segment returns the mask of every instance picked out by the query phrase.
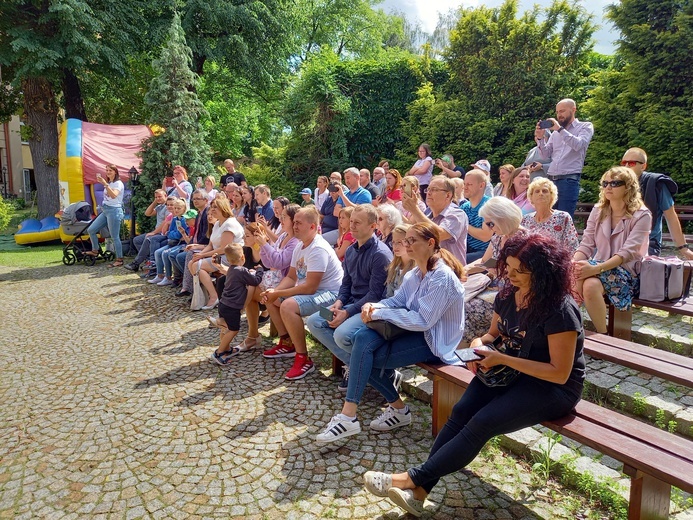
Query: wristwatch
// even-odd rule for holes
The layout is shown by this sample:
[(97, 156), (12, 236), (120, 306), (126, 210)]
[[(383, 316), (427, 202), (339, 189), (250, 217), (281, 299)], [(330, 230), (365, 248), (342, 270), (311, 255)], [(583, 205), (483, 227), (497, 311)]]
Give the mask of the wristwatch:
[(563, 129), (564, 131), (564, 127), (559, 125), (559, 129), (558, 127), (557, 132), (559, 132), (560, 133)]

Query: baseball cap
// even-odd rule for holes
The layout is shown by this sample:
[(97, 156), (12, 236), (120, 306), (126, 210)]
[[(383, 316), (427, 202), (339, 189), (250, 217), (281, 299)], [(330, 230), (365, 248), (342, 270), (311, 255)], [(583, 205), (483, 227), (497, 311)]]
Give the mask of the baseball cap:
[(305, 188), (300, 191), (301, 196), (302, 195), (311, 195), (312, 193), (310, 188)]
[(482, 170), (490, 174), (491, 166), (489, 162), (489, 161), (485, 159), (481, 159), (476, 162), (477, 163), (472, 163), (471, 166)]
[(183, 216), (186, 220), (188, 219), (192, 219), (196, 218), (198, 214), (197, 210), (191, 209), (187, 211)]

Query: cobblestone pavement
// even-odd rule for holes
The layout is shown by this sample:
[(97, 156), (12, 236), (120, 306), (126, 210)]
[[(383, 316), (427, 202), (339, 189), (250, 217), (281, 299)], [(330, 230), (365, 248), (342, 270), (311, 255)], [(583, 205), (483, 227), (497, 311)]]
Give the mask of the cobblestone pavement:
[[(230, 368), (220, 368), (207, 361), (217, 333), (208, 329), (202, 313), (191, 313), (170, 289), (150, 286), (128, 271), (77, 265), (24, 270), (0, 267), (0, 292), (4, 300), (0, 355), (0, 518), (191, 518), (204, 517), (275, 518), (398, 518), (401, 510), (363, 491), (361, 475), (368, 469), (398, 470), (424, 461), (431, 445), (429, 407), (410, 399), (416, 422), (411, 428), (378, 435), (367, 431), (340, 445), (318, 447), (312, 439), (342, 404), (334, 379), (327, 377), (327, 363), (304, 381), (289, 383), (283, 379), (289, 360), (264, 361), (258, 350), (238, 357)], [(567, 492), (559, 487), (533, 488), (531, 471), (500, 454), (498, 464), (491, 458), (476, 461), (469, 470), (445, 478), (432, 496), (438, 518), (575, 518)], [(381, 400), (372, 394), (361, 409), (362, 424), (379, 413)]]

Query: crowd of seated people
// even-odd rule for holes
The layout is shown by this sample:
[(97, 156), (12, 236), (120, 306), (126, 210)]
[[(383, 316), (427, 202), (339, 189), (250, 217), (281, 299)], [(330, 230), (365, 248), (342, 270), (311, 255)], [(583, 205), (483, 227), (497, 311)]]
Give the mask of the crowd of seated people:
[[(499, 167), (495, 188), (491, 183), (492, 164), (481, 157), (465, 172), (448, 153), (437, 159), (429, 145), (423, 142), (411, 167), (400, 172), (383, 159), (373, 171), (351, 167), (317, 177), (316, 187), (302, 187), (303, 207), (292, 203), (295, 192), (272, 198), (272, 187), (262, 184), (252, 187), (229, 159), (219, 186), (213, 176), (201, 177), (194, 191), (183, 166), (174, 166), (173, 177), (164, 179), (145, 215), (156, 218), (156, 229), (134, 240), (138, 255), (125, 268), (138, 271), (154, 285), (176, 287), (175, 296), (190, 297), (197, 289), (204, 293), (204, 312), (219, 308), (218, 313), (202, 313), (220, 332), (220, 342), (210, 359), (222, 366), (236, 361), (238, 355), (256, 349), (267, 359), (291, 360), (284, 377), (291, 381), (303, 379), (316, 370), (306, 344), (306, 328), (345, 365), (338, 389), (346, 394), (342, 408), (316, 437), (316, 442), (329, 443), (361, 432), (356, 410), (368, 383), (383, 395), (389, 406), (369, 424), (372, 431), (383, 432), (410, 425), (413, 418), (399, 394), (400, 368), (419, 361), (464, 365), (454, 353), (462, 346), (480, 347), (500, 336), (519, 349), (523, 329), (536, 347), (529, 359), (515, 360), (502, 353), (483, 353), (467, 367), (478, 375), (504, 363), (529, 376), (522, 381), (527, 395), (537, 395), (551, 383), (554, 403), (530, 409), (526, 420), (516, 422), (507, 411), (515, 402), (500, 391), (490, 392), (478, 383), (456, 410), (424, 465), (399, 474), (373, 473), (366, 478), (366, 488), (416, 514), (437, 479), (470, 461), (495, 428), (516, 428), (566, 411), (579, 396), (584, 370), (581, 315), (571, 293), (583, 302), (597, 332), (606, 332), (607, 303), (626, 310), (638, 291), (638, 262), (655, 246), (661, 246), (661, 218), (666, 217), (670, 229), (676, 185), (667, 176), (646, 172), (647, 156), (639, 147), (627, 150), (620, 165), (606, 171), (599, 182), (599, 200), (588, 218), (581, 242), (569, 211), (559, 211), (561, 193), (580, 174), (557, 175), (560, 156), (551, 154), (577, 130), (559, 118), (551, 140), (537, 124), (538, 147), (519, 168), (507, 163)], [(270, 318), (280, 338), (275, 344), (263, 346), (259, 325)], [(672, 228), (680, 254), (691, 256), (679, 227)], [(496, 416), (504, 418), (479, 434), (474, 429)], [(247, 321), (247, 336), (237, 342), (242, 313)], [(465, 460), (452, 462), (448, 452), (464, 450)], [(465, 441), (467, 434), (479, 437), (473, 444)]]

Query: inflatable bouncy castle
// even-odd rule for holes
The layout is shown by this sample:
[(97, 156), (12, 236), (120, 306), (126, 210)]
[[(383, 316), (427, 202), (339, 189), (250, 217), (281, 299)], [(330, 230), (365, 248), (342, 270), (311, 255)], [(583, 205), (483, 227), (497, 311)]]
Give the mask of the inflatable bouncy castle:
[[(132, 166), (139, 170), (140, 158), (136, 156), (140, 152), (142, 141), (150, 137), (153, 133), (151, 129), (144, 125), (106, 125), (84, 122), (77, 119), (68, 119), (61, 124), (59, 136), (58, 170), (60, 189), (60, 205), (61, 211), (74, 202), (85, 201), (94, 209), (101, 205), (103, 197), (103, 186), (96, 182), (96, 173), (103, 174), (106, 164), (114, 164), (118, 167), (120, 178), (126, 185), (126, 200), (129, 200), (128, 173)], [(39, 221), (31, 218), (21, 223), (15, 235), (16, 244), (24, 244), (55, 240), (61, 237), (63, 241), (69, 241), (72, 237), (62, 235), (59, 228), (61, 222), (54, 216)]]

